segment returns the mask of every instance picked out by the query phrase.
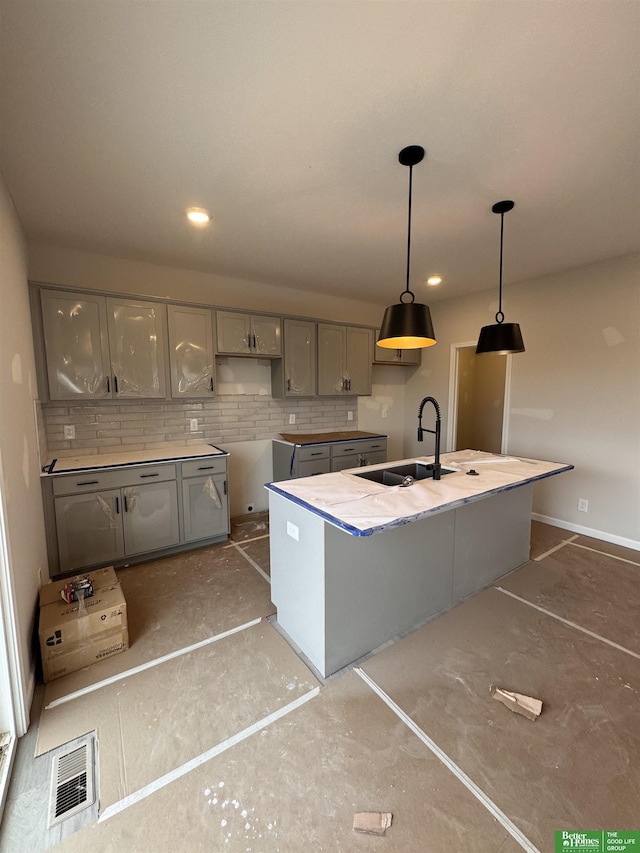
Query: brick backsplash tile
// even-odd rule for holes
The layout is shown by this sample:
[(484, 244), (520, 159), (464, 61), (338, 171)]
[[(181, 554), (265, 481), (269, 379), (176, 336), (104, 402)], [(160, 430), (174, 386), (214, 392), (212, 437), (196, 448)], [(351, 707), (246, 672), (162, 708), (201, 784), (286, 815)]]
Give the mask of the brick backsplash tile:
[[(165, 401), (161, 403), (122, 401), (117, 404), (63, 407), (57, 404), (42, 405), (43, 432), (48, 446), (43, 449), (43, 456), (54, 451), (59, 456), (108, 452), (116, 446), (125, 450), (155, 449), (163, 446), (182, 447), (204, 441), (223, 446), (225, 442), (265, 440), (279, 436), (281, 432), (319, 432), (338, 429), (357, 429), (357, 421), (347, 421), (347, 411), (357, 411), (356, 399), (322, 398), (295, 400), (275, 400), (267, 395), (259, 394), (239, 395), (222, 395), (207, 401)], [(76, 440), (63, 440), (63, 427), (66, 423), (76, 425)], [(190, 418), (198, 418), (198, 432), (192, 433), (188, 427)], [(289, 416), (296, 414), (296, 425), (288, 425)]]

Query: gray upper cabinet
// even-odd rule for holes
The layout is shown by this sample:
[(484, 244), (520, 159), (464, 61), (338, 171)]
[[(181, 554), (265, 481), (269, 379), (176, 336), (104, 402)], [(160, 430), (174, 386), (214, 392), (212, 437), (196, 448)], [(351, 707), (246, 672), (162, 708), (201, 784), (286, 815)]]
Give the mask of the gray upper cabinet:
[(421, 364), (422, 353), (422, 349), (391, 349), (378, 346), (377, 341), (379, 338), (379, 330), (376, 330), (375, 335), (376, 346), (374, 346), (373, 363), (384, 363), (415, 366)]
[(267, 358), (272, 357), (280, 357), (282, 353), (281, 340), (281, 324), (280, 319), (276, 317), (252, 315), (233, 312), (217, 311), (217, 352), (221, 354), (238, 355), (248, 355)]
[(350, 395), (371, 395), (371, 355), (373, 343), (373, 333), (371, 329), (318, 323), (318, 395), (323, 396)]
[(174, 305), (168, 305), (169, 353), (171, 392), (172, 398), (212, 398), (215, 393), (213, 319), (211, 309)]
[(283, 325), (283, 358), (272, 360), (272, 396), (277, 397), (307, 397), (316, 395), (316, 323), (312, 321), (285, 318)]
[(49, 398), (53, 400), (75, 400), (111, 398), (111, 386), (106, 305), (104, 296), (77, 294), (42, 290), (41, 295), (41, 305)]
[(164, 304), (134, 300), (107, 298), (107, 313), (114, 396), (121, 398), (166, 398), (166, 363), (167, 357), (166, 308)]
[(41, 305), (48, 390), (50, 400), (88, 400), (122, 398), (166, 398), (167, 336), (166, 306), (159, 303), (110, 298), (95, 295), (41, 290)]

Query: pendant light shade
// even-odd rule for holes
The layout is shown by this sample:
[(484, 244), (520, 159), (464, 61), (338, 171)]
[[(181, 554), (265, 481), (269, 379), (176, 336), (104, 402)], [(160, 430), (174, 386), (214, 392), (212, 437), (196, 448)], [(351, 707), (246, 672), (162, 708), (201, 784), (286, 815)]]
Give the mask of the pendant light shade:
[(500, 249), (499, 290), (499, 309), (495, 316), (496, 323), (482, 327), (476, 350), (476, 354), (494, 353), (504, 355), (524, 352), (525, 348), (519, 324), (515, 323), (504, 323), (504, 314), (502, 310), (502, 283), (503, 249), (504, 214), (514, 208), (515, 204), (512, 200), (504, 200), (493, 205), (492, 212), (501, 215)]
[(415, 297), (409, 288), (410, 274), (411, 226), (412, 194), (412, 175), (413, 167), (423, 160), (425, 151), (421, 146), (408, 146), (400, 151), (398, 160), (401, 164), (409, 167), (408, 235), (407, 244), (406, 290), (401, 293), (399, 302), (387, 308), (384, 315), (377, 345), (384, 348), (397, 349), (411, 349), (422, 348), (434, 345), (436, 341), (428, 305), (415, 302)]

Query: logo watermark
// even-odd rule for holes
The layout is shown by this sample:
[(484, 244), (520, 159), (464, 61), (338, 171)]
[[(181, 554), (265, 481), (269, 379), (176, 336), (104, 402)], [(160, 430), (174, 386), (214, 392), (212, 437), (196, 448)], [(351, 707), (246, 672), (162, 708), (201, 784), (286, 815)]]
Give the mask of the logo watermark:
[(591, 853), (640, 853), (640, 831), (615, 831), (611, 830), (589, 831), (571, 831), (564, 830), (555, 832), (555, 846), (554, 853), (562, 853), (573, 850), (580, 851), (591, 851)]

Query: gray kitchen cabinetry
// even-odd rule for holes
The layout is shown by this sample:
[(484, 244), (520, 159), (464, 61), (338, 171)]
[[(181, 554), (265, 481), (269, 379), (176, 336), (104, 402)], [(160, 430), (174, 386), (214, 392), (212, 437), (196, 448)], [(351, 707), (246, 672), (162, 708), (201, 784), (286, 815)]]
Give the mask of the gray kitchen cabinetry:
[(281, 356), (281, 323), (279, 317), (253, 315), (236, 312), (216, 311), (217, 337), (217, 352), (222, 355), (247, 355), (268, 358)]
[(167, 356), (166, 305), (157, 303), (124, 299), (107, 298), (107, 308), (109, 339), (114, 396), (121, 398), (166, 398), (166, 360)]
[(351, 442), (341, 442), (331, 445), (331, 472), (336, 471), (387, 462), (386, 439), (377, 439), (373, 440), (363, 440)]
[(40, 295), (48, 390), (50, 400), (74, 400), (111, 398), (110, 364), (108, 339), (106, 302), (103, 296), (42, 290)]
[(271, 364), (272, 372), (272, 396), (280, 398), (316, 396), (316, 325), (315, 321), (285, 318), (283, 324), (283, 359), (274, 359)]
[(380, 330), (375, 330), (375, 337), (376, 344), (374, 346), (373, 363), (395, 364), (411, 366), (415, 366), (421, 364), (422, 354), (422, 349), (391, 349), (378, 346), (377, 342)]
[(387, 437), (378, 437), (370, 439), (355, 439), (351, 441), (338, 441), (314, 444), (297, 445), (280, 439), (272, 441), (273, 473), (273, 481), (276, 482), (294, 478), (304, 477), (368, 465), (385, 463), (387, 455)]
[(183, 541), (190, 542), (228, 534), (230, 527), (227, 479), (227, 458), (219, 459), (203, 458), (182, 463), (182, 499), (183, 521)]
[(51, 400), (90, 400), (121, 398), (166, 398), (166, 306), (158, 303), (42, 289), (40, 294), (48, 392)]
[(53, 498), (60, 573), (101, 563), (116, 562), (124, 557), (176, 546), (179, 541), (179, 524), (175, 465), (164, 464), (105, 471), (89, 470), (85, 472), (57, 477), (53, 481)]
[(169, 363), (170, 367), (171, 398), (212, 398), (215, 394), (215, 374), (213, 322), (213, 313), (210, 309), (168, 304)]
[(367, 328), (343, 326), (335, 324), (318, 323), (318, 396), (370, 395), (371, 391), (373, 330)]

